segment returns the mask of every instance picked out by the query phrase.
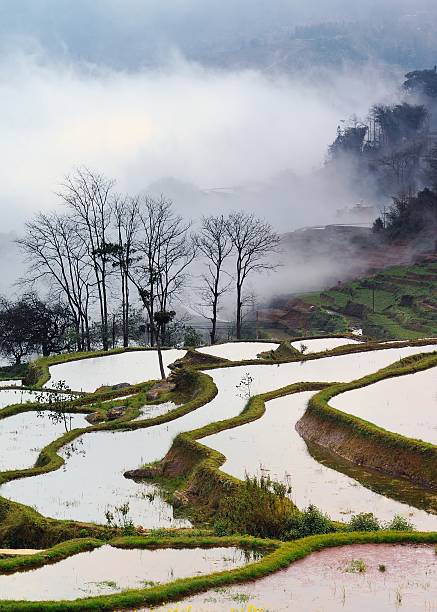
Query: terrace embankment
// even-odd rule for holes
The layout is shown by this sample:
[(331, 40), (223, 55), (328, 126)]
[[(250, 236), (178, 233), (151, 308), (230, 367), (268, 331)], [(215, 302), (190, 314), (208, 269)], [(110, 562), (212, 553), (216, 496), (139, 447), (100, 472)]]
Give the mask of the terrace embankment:
[(383, 429), (369, 422), (336, 409), (328, 404), (330, 399), (342, 392), (362, 387), (377, 381), (403, 374), (410, 374), (436, 365), (435, 355), (424, 358), (413, 358), (376, 374), (345, 385), (334, 385), (322, 391), (310, 399), (306, 412), (296, 425), (297, 430), (304, 440), (328, 451), (332, 454), (359, 466), (380, 472), (391, 477), (405, 479), (417, 485), (435, 490), (437, 490), (437, 446), (423, 441), (410, 438)]
[[(175, 438), (171, 447), (163, 459), (157, 463), (124, 473), (126, 477), (140, 480), (149, 479), (163, 484), (164, 488), (172, 480), (178, 479), (179, 490), (174, 493), (173, 504), (194, 507), (205, 515), (212, 516), (217, 510), (224, 499), (235, 494), (242, 481), (220, 470), (227, 458), (222, 454), (198, 441), (204, 437), (254, 421), (262, 417), (265, 411), (265, 401), (304, 391), (315, 391), (325, 387), (326, 383), (307, 383), (297, 383), (250, 398), (244, 410), (238, 415), (226, 420), (215, 422), (193, 431), (181, 433)], [(290, 509), (295, 511), (295, 507), (290, 501)]]

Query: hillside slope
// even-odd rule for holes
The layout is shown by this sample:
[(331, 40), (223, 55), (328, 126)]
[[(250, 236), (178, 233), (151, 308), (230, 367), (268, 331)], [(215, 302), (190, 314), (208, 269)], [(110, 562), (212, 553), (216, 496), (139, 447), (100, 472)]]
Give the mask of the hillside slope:
[(409, 339), (430, 336), (437, 336), (437, 258), (430, 257), (419, 264), (403, 267), (399, 266), (391, 267), (372, 276), (337, 285), (329, 290), (304, 294), (297, 298), (277, 300), (270, 308), (260, 312), (260, 322), (262, 327), (271, 331), (276, 330), (292, 335), (312, 335), (320, 333), (340, 333), (353, 329), (362, 329), (364, 335), (377, 339)]

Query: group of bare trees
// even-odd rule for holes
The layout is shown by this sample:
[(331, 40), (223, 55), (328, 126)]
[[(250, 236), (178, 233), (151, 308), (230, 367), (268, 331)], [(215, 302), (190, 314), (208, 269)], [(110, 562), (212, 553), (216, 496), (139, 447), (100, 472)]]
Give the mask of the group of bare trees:
[[(122, 196), (116, 192), (114, 181), (82, 167), (66, 179), (58, 195), (63, 206), (62, 212), (38, 213), (26, 226), (25, 235), (17, 241), (30, 263), (25, 284), (34, 285), (44, 279), (50, 287), (51, 295), (65, 303), (71, 313), (78, 350), (91, 350), (91, 315), (98, 313), (101, 344), (105, 351), (109, 348), (110, 309), (115, 302), (121, 305), (123, 345), (129, 346), (129, 321), (131, 306), (131, 291), (134, 287), (147, 316), (151, 343), (159, 346), (165, 337), (166, 328), (176, 314), (173, 309), (191, 277), (200, 278), (199, 294), (205, 317), (211, 321), (211, 343), (217, 339), (217, 320), (222, 295), (234, 286), (236, 298), (236, 336), (241, 339), (245, 281), (252, 272), (274, 268), (270, 257), (278, 245), (278, 237), (268, 224), (245, 212), (232, 213), (226, 218), (219, 216), (203, 217), (197, 236), (192, 231), (192, 225), (174, 212), (173, 204), (164, 198), (154, 199), (145, 195)], [(196, 257), (203, 269), (199, 276), (192, 272), (191, 265)]]
[[(279, 237), (272, 230), (270, 225), (251, 214), (243, 212), (233, 212), (226, 219), (223, 215), (203, 217), (200, 231), (196, 237), (196, 242), (199, 251), (205, 261), (205, 271), (202, 275), (203, 284), (201, 290), (204, 305), (209, 313), (208, 317), (211, 322), (211, 329), (210, 334), (211, 344), (215, 344), (217, 333), (217, 320), (221, 298), (234, 284), (236, 299), (236, 337), (240, 340), (242, 333), (242, 317), (244, 302), (244, 284), (251, 273), (264, 270), (272, 270), (276, 267), (271, 258), (273, 253), (277, 250), (279, 243)], [(234, 267), (229, 270), (225, 266), (229, 257), (234, 258)]]

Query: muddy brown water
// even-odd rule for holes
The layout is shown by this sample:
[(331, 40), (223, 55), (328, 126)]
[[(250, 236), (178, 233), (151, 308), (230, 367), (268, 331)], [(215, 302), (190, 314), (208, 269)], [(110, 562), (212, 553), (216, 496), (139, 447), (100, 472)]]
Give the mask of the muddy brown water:
[(353, 545), (326, 549), (311, 555), (272, 575), (254, 582), (206, 592), (179, 602), (156, 608), (155, 612), (173, 611), (184, 612), (284, 612), (292, 610), (298, 612), (405, 612), (437, 610), (437, 559), (434, 545), (413, 545), (370, 544), (366, 545)]

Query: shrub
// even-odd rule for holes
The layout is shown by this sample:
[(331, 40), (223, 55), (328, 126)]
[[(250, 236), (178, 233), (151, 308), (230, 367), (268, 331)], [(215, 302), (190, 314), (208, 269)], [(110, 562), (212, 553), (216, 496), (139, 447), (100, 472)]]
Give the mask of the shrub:
[(193, 391), (198, 383), (198, 374), (194, 370), (187, 368), (179, 368), (172, 373), (172, 379), (176, 386), (176, 390), (180, 392)]
[(395, 515), (393, 519), (383, 527), (387, 530), (398, 531), (414, 531), (415, 527), (409, 520), (404, 517), (400, 515)]
[(224, 534), (235, 533), (249, 534), (258, 537), (270, 537), (281, 538), (289, 531), (293, 515), (297, 513), (288, 497), (292, 490), (285, 485), (273, 481), (268, 477), (250, 477), (246, 475), (246, 479), (242, 485), (237, 487), (234, 493), (224, 498), (219, 507), (215, 524), (215, 530)]
[(227, 519), (219, 518), (215, 520), (213, 528), (214, 528), (214, 534), (219, 537), (228, 536), (226, 535), (231, 535), (232, 531), (232, 527)]
[(378, 520), (373, 513), (359, 513), (351, 518), (348, 524), (348, 531), (378, 531), (381, 527)]
[(292, 518), (291, 527), (287, 535), (287, 539), (294, 539), (316, 534), (326, 534), (334, 531), (334, 527), (328, 515), (324, 514), (314, 505), (309, 505), (307, 509), (296, 515)]
[(345, 572), (350, 573), (362, 573), (366, 572), (367, 568), (367, 566), (365, 562), (361, 559), (353, 559), (344, 570)]

